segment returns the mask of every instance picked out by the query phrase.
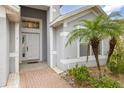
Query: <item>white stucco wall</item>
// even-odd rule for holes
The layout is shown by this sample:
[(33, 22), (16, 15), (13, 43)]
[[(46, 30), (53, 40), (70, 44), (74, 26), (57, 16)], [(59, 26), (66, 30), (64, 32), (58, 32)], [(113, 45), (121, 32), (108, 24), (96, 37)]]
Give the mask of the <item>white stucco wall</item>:
[[(74, 66), (78, 64), (79, 66), (84, 65), (88, 67), (96, 67), (97, 65), (95, 59), (95, 57), (93, 56), (89, 56), (89, 60), (90, 61), (86, 62), (86, 57), (83, 57), (75, 59), (66, 59), (60, 60), (60, 62), (58, 66), (60, 69), (64, 71), (73, 67), (76, 67)], [(106, 64), (106, 56), (99, 56), (100, 64), (101, 66)]]
[(52, 10), (53, 16), (53, 20), (57, 18), (59, 15), (60, 17), (60, 5), (52, 5), (53, 11)]
[(9, 68), (9, 22), (6, 15), (5, 9), (1, 6), (0, 7), (0, 44), (1, 42), (0, 49), (0, 87), (3, 86), (7, 85), (6, 84), (7, 78), (8, 80)]
[(10, 30), (10, 34), (9, 38), (10, 46), (9, 50), (10, 54), (10, 59), (9, 62), (10, 60), (9, 64), (10, 62), (9, 66), (10, 72), (15, 72), (15, 23), (14, 22), (10, 22), (10, 27), (9, 25)]
[[(94, 19), (96, 17), (96, 13), (95, 15), (94, 11), (90, 10), (87, 11), (85, 13), (81, 13), (75, 16), (69, 18), (65, 20), (64, 21), (63, 25), (62, 25), (56, 28), (58, 29), (55, 30), (56, 34), (56, 52), (57, 60), (55, 62), (60, 69), (65, 70), (76, 65), (77, 64), (81, 65), (79, 64), (81, 64), (89, 66), (96, 66), (95, 60), (93, 56), (90, 57), (90, 59), (89, 63), (86, 63), (86, 56), (85, 58), (81, 58), (79, 57), (79, 53), (78, 48), (79, 48), (77, 44), (79, 43), (76, 41), (70, 45), (69, 44), (66, 48), (65, 45), (67, 41), (67, 34), (73, 30), (75, 28), (73, 27), (79, 24), (81, 20), (86, 19)], [(104, 40), (103, 42), (104, 44), (103, 48), (105, 48), (103, 54), (106, 54), (108, 46), (108, 41)], [(100, 61), (101, 65), (105, 64), (106, 60), (106, 57), (102, 56), (100, 56)]]
[(47, 10), (47, 64), (50, 65), (50, 34), (49, 29), (50, 17), (50, 10)]
[(59, 10), (60, 6), (58, 5), (51, 5), (47, 11), (47, 62), (50, 67), (54, 67), (55, 66), (57, 61), (55, 60), (57, 59), (56, 48), (55, 43), (56, 45), (56, 32), (53, 31), (55, 31), (54, 28), (53, 29), (50, 25), (50, 22), (54, 20), (60, 15)]
[(7, 57), (6, 62), (7, 60), (6, 65), (6, 77), (8, 80), (9, 71), (10, 73), (9, 67), (9, 63), (10, 65), (9, 60), (9, 50), (10, 46), (9, 37), (10, 32), (8, 31), (10, 30), (9, 27), (10, 24), (8, 18), (6, 18), (6, 29), (7, 33), (6, 31), (7, 35), (7, 38), (6, 36), (7, 40), (7, 47), (6, 45), (7, 51)]
[[(86, 19), (91, 19), (95, 18), (95, 14), (91, 13), (89, 13), (83, 16), (81, 16), (69, 22), (67, 22), (66, 27), (64, 29), (65, 33), (67, 30), (67, 32), (71, 32), (74, 28), (74, 26), (79, 24), (81, 20)], [(72, 45), (70, 45), (65, 48), (64, 49), (64, 59), (78, 58), (77, 57), (77, 42), (73, 42), (75, 43), (72, 43)], [(66, 37), (62, 37), (65, 39), (65, 43), (67, 38)]]
[(62, 59), (63, 58), (63, 54), (62, 50), (63, 46), (62, 43), (63, 45), (62, 41), (63, 43), (63, 37), (62, 39), (60, 34), (63, 30), (63, 25), (60, 25), (60, 26), (54, 29), (53, 34), (53, 49), (55, 52), (53, 56), (54, 57), (53, 60), (53, 66), (57, 66), (59, 63), (61, 58)]

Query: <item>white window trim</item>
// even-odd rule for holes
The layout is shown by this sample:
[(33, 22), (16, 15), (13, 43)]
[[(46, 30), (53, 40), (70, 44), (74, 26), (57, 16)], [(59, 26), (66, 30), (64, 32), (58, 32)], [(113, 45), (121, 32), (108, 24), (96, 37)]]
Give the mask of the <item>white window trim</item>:
[(80, 58), (80, 42), (78, 38), (77, 43), (77, 58)]
[[(85, 56), (80, 56), (80, 42), (78, 38), (77, 43), (77, 58), (78, 58), (87, 57)], [(102, 47), (101, 52), (103, 52), (99, 55), (104, 56), (104, 45), (103, 40), (101, 41), (102, 43), (101, 42), (102, 46), (101, 49)], [(90, 45), (90, 55), (88, 56), (93, 56), (92, 53), (92, 47)]]

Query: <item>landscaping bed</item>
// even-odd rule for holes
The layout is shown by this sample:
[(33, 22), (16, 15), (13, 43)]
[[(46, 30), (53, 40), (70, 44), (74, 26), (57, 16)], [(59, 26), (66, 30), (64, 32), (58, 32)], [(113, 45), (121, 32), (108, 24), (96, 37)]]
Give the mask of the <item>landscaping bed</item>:
[[(81, 77), (83, 77), (82, 79), (79, 75), (80, 73), (77, 74), (78, 77), (80, 77), (76, 79), (75, 76), (74, 76), (70, 74), (70, 70), (64, 72), (59, 75), (65, 80), (74, 88), (118, 88), (123, 87), (124, 83), (124, 74), (113, 74), (106, 66), (102, 66), (101, 68), (102, 72), (102, 76), (103, 77), (99, 78), (99, 73), (98, 75), (99, 71), (98, 72), (97, 67), (87, 68), (89, 75), (90, 76), (86, 75), (88, 76), (85, 75)], [(73, 69), (72, 67), (71, 71)], [(79, 68), (78, 66), (77, 68)]]

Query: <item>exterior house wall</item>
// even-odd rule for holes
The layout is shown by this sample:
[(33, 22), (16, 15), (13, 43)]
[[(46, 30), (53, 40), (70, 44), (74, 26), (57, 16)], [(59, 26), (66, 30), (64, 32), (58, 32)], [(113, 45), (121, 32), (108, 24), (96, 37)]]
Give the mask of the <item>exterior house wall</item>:
[(50, 17), (50, 9), (48, 9), (47, 14), (47, 63), (50, 67), (50, 33), (49, 29)]
[[(84, 16), (84, 13), (78, 14), (77, 16), (71, 17), (67, 19), (63, 22), (63, 26), (59, 27), (58, 28), (56, 32), (56, 45), (57, 49), (56, 47), (57, 55), (57, 62), (56, 62), (58, 67), (63, 70), (66, 70), (70, 68), (75, 66), (76, 64), (83, 65), (81, 64), (86, 65), (89, 67), (92, 66), (96, 66), (95, 60), (94, 56), (89, 57), (89, 61), (90, 62), (86, 63), (86, 57), (81, 57), (81, 58), (79, 57), (78, 44), (80, 44), (76, 41), (70, 45), (69, 44), (66, 48), (65, 45), (67, 41), (67, 37), (68, 33), (72, 31), (74, 28), (74, 26), (79, 25), (80, 21), (84, 19), (94, 19), (96, 16), (94, 12), (90, 10), (86, 12)], [(106, 60), (106, 57), (104, 56), (100, 56), (100, 63), (101, 65), (105, 64)], [(104, 43), (103, 49), (104, 48), (108, 48), (105, 46), (109, 43), (105, 41), (107, 40), (104, 40), (103, 44)], [(106, 50), (108, 49), (105, 49), (104, 51), (104, 55), (107, 51)]]
[(56, 28), (54, 28), (53, 31), (53, 52), (54, 50), (53, 57), (53, 66), (57, 66), (57, 57), (56, 48), (57, 50), (56, 44), (57, 40), (56, 37), (57, 39), (56, 35), (57, 33), (56, 32)]
[[(89, 56), (89, 59), (87, 63), (86, 61), (86, 57), (84, 57), (73, 59), (66, 59), (60, 60), (60, 61), (59, 65), (58, 65), (60, 69), (64, 71), (73, 67), (76, 67), (74, 66), (78, 64), (79, 65), (84, 65), (88, 67), (96, 67), (97, 65), (95, 59), (95, 57), (93, 56)], [(99, 56), (100, 61), (100, 65), (105, 65), (106, 63), (106, 56)]]
[(52, 6), (53, 10), (52, 13), (53, 11), (53, 20), (60, 16), (60, 5), (54, 5)]
[[(68, 33), (68, 32), (72, 31), (74, 26), (78, 24), (80, 20), (85, 19), (91, 19), (95, 18), (96, 15), (90, 10), (85, 11), (87, 12), (85, 16), (84, 13), (85, 12), (76, 15), (76, 16), (71, 17), (66, 20), (63, 21), (63, 24), (62, 24), (55, 28), (52, 28), (49, 23), (57, 18), (60, 14), (59, 10), (60, 8), (60, 6), (58, 5), (56, 6), (50, 6), (48, 10), (46, 11), (45, 11), (38, 9), (30, 8), (22, 6), (21, 7), (21, 17), (27, 17), (32, 18), (41, 19), (43, 24), (42, 29), (42, 51), (43, 55), (42, 56), (43, 60), (47, 61), (49, 66), (54, 67), (54, 66), (58, 66), (60, 69), (65, 70), (74, 66), (77, 64), (81, 65), (94, 66), (96, 65), (94, 56), (89, 58), (89, 63), (86, 64), (86, 57), (80, 58), (79, 60), (78, 55), (78, 49), (77, 45), (78, 43), (76, 42), (69, 46), (65, 48), (65, 44), (67, 39), (66, 37)], [(19, 52), (18, 51), (18, 47), (20, 47), (18, 41), (19, 40), (18, 35), (21, 34), (21, 30), (19, 33), (18, 26), (19, 28), (18, 22), (17, 24), (13, 22), (9, 22), (7, 18), (5, 9), (4, 8), (0, 6), (0, 29), (1, 27), (0, 36), (0, 41), (1, 45), (0, 50), (0, 87), (6, 85), (6, 83), (8, 76), (9, 72), (15, 72), (15, 68), (17, 72), (18, 70), (16, 66), (17, 66), (16, 62), (18, 61), (18, 56), (16, 60), (16, 57)], [(103, 55), (107, 53), (108, 41), (104, 39), (103, 43), (106, 44), (102, 47), (105, 48)], [(100, 56), (100, 60), (101, 64), (104, 64), (105, 62), (105, 56)], [(10, 51), (10, 55), (9, 53)]]
[(10, 22), (10, 27), (9, 25), (10, 31), (9, 39), (10, 45), (9, 51), (10, 53), (10, 57), (9, 61), (10, 61), (9, 67), (11, 74), (13, 72), (14, 74), (15, 70), (15, 57), (13, 55), (15, 52), (15, 23), (14, 22)]
[(6, 68), (6, 76), (8, 80), (9, 71), (10, 73), (9, 67), (9, 63), (10, 65), (9, 60), (9, 50), (10, 46), (9, 37), (10, 32), (9, 31), (10, 29), (9, 28), (10, 22), (9, 24), (9, 20), (10, 19), (6, 18), (6, 24), (7, 36), (7, 57), (6, 61), (7, 59)]
[(54, 46), (55, 42), (55, 38), (56, 38), (54, 34), (55, 34), (57, 33), (53, 31), (56, 30), (50, 26), (50, 22), (51, 22), (57, 18), (59, 15), (60, 17), (60, 5), (51, 5), (47, 11), (47, 62), (50, 67), (54, 67), (56, 63), (56, 58), (57, 58), (56, 54), (55, 45)]
[(1, 6), (0, 7), (0, 13), (1, 11), (0, 16), (0, 29), (1, 27), (0, 36), (0, 44), (1, 42), (0, 51), (0, 87), (3, 86), (7, 85), (6, 84), (7, 78), (8, 80), (9, 68), (9, 22), (6, 15), (5, 9)]
[(24, 17), (35, 18), (43, 20), (42, 21), (42, 25), (43, 23), (42, 28), (42, 60), (45, 61), (47, 60), (47, 15), (46, 11), (41, 10), (37, 9), (30, 8), (22, 6), (21, 9), (21, 16)]
[[(71, 32), (74, 28), (74, 26), (79, 25), (80, 21), (84, 19), (91, 19), (95, 18), (95, 14), (91, 13), (87, 14), (83, 16), (81, 16), (76, 19), (71, 21), (66, 24), (67, 25), (64, 29), (65, 32)], [(73, 42), (75, 43), (72, 43), (72, 45), (70, 45), (65, 48), (64, 48), (63, 52), (64, 50), (64, 59), (78, 58), (77, 57), (78, 53), (77, 55), (78, 51), (77, 53), (78, 46), (77, 48), (77, 42)], [(63, 37), (65, 41), (66, 41), (66, 37)], [(64, 44), (65, 44), (65, 43), (64, 42)]]
[(54, 62), (53, 60), (53, 66), (58, 66), (60, 61), (60, 59), (64, 58), (63, 57), (63, 53), (62, 50), (63, 46), (62, 45), (63, 39), (60, 34), (63, 30), (63, 25), (62, 25), (58, 26), (58, 27), (54, 29), (53, 34), (53, 49), (55, 52), (54, 57), (53, 55), (54, 59), (53, 57)]

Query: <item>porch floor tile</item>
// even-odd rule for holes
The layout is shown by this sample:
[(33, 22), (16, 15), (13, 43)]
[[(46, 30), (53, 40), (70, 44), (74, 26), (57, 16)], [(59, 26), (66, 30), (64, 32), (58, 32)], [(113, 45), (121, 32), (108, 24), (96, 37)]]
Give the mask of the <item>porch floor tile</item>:
[(71, 88), (71, 86), (64, 80), (55, 72), (50, 68), (48, 66), (46, 63), (37, 63), (33, 64), (21, 64), (20, 69), (20, 87), (23, 88)]

